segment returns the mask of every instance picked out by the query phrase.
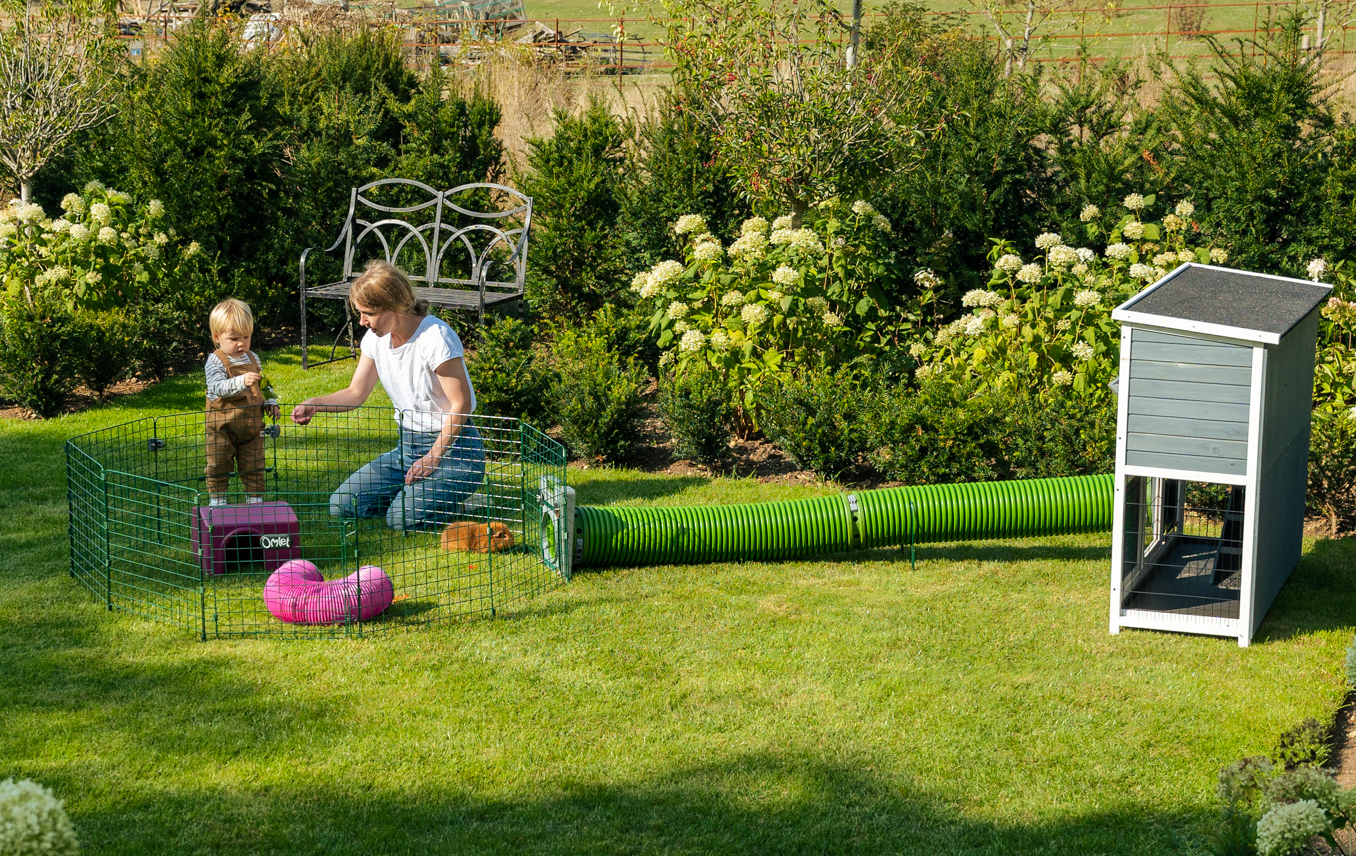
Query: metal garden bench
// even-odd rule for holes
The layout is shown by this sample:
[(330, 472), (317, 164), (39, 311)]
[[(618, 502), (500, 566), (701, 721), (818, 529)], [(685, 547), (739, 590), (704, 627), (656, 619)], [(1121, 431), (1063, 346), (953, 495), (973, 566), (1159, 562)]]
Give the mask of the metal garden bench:
[[(432, 307), (457, 310), (474, 310), (482, 323), (487, 309), (522, 302), (533, 199), (513, 189), (495, 183), (473, 183), (442, 191), (409, 179), (384, 179), (352, 189), (347, 217), (337, 239), (328, 249), (306, 248), (300, 256), (300, 288), (302, 367), (308, 369), (306, 306), (308, 298), (343, 300), (346, 321), (333, 342), (329, 358), (316, 365), (357, 356), (352, 310), (347, 302), (353, 283), (369, 260), (380, 258), (405, 270), (413, 282), (417, 298), (427, 300)], [(311, 252), (329, 253), (342, 248), (342, 274), (338, 280), (308, 287), (305, 268)], [(347, 333), (349, 354), (335, 357)]]

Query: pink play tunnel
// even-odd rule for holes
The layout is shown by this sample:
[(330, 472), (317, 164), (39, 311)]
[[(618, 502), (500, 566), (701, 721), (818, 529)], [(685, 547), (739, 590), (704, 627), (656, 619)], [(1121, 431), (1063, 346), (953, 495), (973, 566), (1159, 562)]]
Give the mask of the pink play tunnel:
[(264, 598), (267, 609), (276, 618), (287, 623), (310, 624), (326, 624), (369, 620), (381, 614), (394, 600), (394, 586), (389, 576), (379, 567), (369, 565), (340, 580), (326, 581), (314, 563), (299, 559), (285, 562), (269, 578), (264, 587)]

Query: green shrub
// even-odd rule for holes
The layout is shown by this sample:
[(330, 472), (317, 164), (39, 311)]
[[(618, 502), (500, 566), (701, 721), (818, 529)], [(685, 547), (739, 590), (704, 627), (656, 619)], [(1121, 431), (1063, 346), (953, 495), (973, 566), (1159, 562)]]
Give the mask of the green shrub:
[(592, 315), (591, 324), (598, 333), (606, 338), (609, 349), (615, 352), (623, 359), (633, 359), (655, 375), (659, 374), (660, 349), (651, 329), (651, 312), (642, 304), (627, 306), (623, 298), (607, 304)]
[(1308, 505), (1312, 511), (1322, 515), (1328, 523), (1330, 537), (1338, 537), (1344, 522), (1349, 526), (1356, 517), (1356, 413), (1315, 411), (1313, 415), (1308, 474)]
[(731, 424), (734, 414), (727, 385), (717, 373), (701, 363), (695, 362), (662, 377), (658, 392), (658, 410), (669, 432), (674, 437), (677, 456), (705, 464), (715, 464), (727, 455), (732, 434)]
[(476, 394), (478, 411), (487, 415), (518, 418), (545, 427), (548, 415), (546, 405), (550, 379), (549, 374), (539, 362), (533, 346), (535, 333), (532, 327), (515, 318), (506, 316), (483, 328), (481, 338), (469, 367)]
[(1278, 766), (1288, 770), (1294, 770), (1300, 767), (1321, 767), (1327, 762), (1330, 752), (1329, 729), (1315, 719), (1310, 717), (1280, 735), (1276, 748), (1272, 754), (1273, 759)]
[(1116, 399), (1105, 389), (1094, 395), (1082, 395), (1057, 388), (1041, 393), (1024, 388), (994, 404), (996, 411), (1004, 415), (1002, 453), (1009, 476), (1016, 478), (1043, 478), (1110, 473), (1114, 468), (1117, 409)]
[(923, 382), (917, 390), (900, 387), (883, 389), (876, 397), (871, 416), (870, 459), (878, 471), (887, 478), (910, 484), (938, 484), (995, 480), (999, 474), (997, 464), (1002, 454), (1001, 443), (1003, 414), (993, 398), (974, 395), (974, 386), (934, 380)]
[(625, 459), (635, 445), (642, 416), (642, 390), (648, 379), (645, 369), (629, 359), (625, 360), (607, 347), (607, 339), (594, 327), (573, 328), (564, 327), (557, 329), (553, 349), (555, 376), (551, 388), (551, 403), (557, 414), (566, 445), (577, 455), (593, 460), (616, 461)]
[(580, 318), (601, 307), (622, 289), (627, 268), (623, 239), (617, 227), (621, 206), (619, 195), (625, 157), (626, 130), (600, 101), (595, 101), (577, 118), (561, 110), (555, 113), (555, 134), (549, 138), (528, 139), (528, 174), (519, 181), (523, 192), (534, 198), (534, 225), (530, 243), (528, 272), (533, 300), (552, 316)]
[(494, 134), (502, 116), (498, 104), (478, 88), (467, 95), (446, 92), (450, 82), (439, 66), (435, 65), (432, 71), (420, 84), (409, 100), (402, 103), (392, 99), (390, 112), (401, 124), (401, 150), (391, 170), (395, 176), (415, 179), (439, 189), (448, 189), (468, 183), (498, 180), (503, 166), (503, 145)]
[(783, 383), (775, 384), (764, 394), (759, 416), (759, 425), (770, 440), (800, 466), (828, 479), (851, 478), (864, 474), (868, 469), (867, 454), (871, 448), (868, 415), (872, 396), (864, 389), (860, 373), (851, 368), (830, 369), (807, 367)]
[(211, 345), (207, 325), (207, 311), (194, 312), (175, 302), (141, 303), (130, 308), (129, 315), (135, 333), (131, 372), (144, 380), (158, 380), (205, 358), (204, 350)]
[(39, 296), (32, 304), (22, 298), (5, 298), (0, 306), (0, 382), (7, 397), (44, 418), (59, 412), (66, 396), (76, 385), (78, 364), (75, 358), (80, 344), (76, 335), (76, 324), (71, 312), (60, 302)]
[(77, 313), (74, 317), (72, 326), (73, 352), (72, 359), (77, 377), (101, 399), (109, 387), (127, 377), (136, 360), (137, 336), (128, 316), (123, 310), (115, 309), (97, 312), (89, 311)]

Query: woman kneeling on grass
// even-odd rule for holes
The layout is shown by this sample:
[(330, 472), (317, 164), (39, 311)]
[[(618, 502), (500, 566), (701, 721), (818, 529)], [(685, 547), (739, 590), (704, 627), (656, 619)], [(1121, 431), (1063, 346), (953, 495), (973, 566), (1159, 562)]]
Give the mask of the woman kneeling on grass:
[(304, 425), (317, 413), (349, 411), (365, 403), (379, 380), (391, 399), (400, 431), (400, 445), (357, 470), (330, 496), (330, 514), (336, 517), (375, 517), (384, 513), (388, 526), (399, 530), (432, 529), (446, 524), (461, 503), (479, 487), (484, 477), (485, 463), (482, 439), (468, 418), (475, 409), (475, 393), (465, 367), (462, 342), (445, 322), (428, 314), (428, 301), (416, 300), (409, 277), (393, 265), (378, 261), (370, 263), (353, 285), (349, 299), (367, 333), (363, 336), (359, 361), (347, 389), (308, 399), (293, 408), (292, 421)]

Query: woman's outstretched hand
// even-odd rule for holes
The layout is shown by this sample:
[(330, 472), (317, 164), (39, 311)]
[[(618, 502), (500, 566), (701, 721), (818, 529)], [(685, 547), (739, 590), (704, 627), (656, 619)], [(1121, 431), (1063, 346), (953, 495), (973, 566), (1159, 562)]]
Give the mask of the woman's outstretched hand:
[(405, 484), (411, 484), (430, 477), (436, 473), (440, 464), (441, 457), (430, 452), (413, 463), (406, 475)]
[(316, 407), (302, 402), (294, 407), (291, 414), (291, 418), (294, 423), (301, 425), (305, 425), (309, 423), (314, 415), (318, 411)]

